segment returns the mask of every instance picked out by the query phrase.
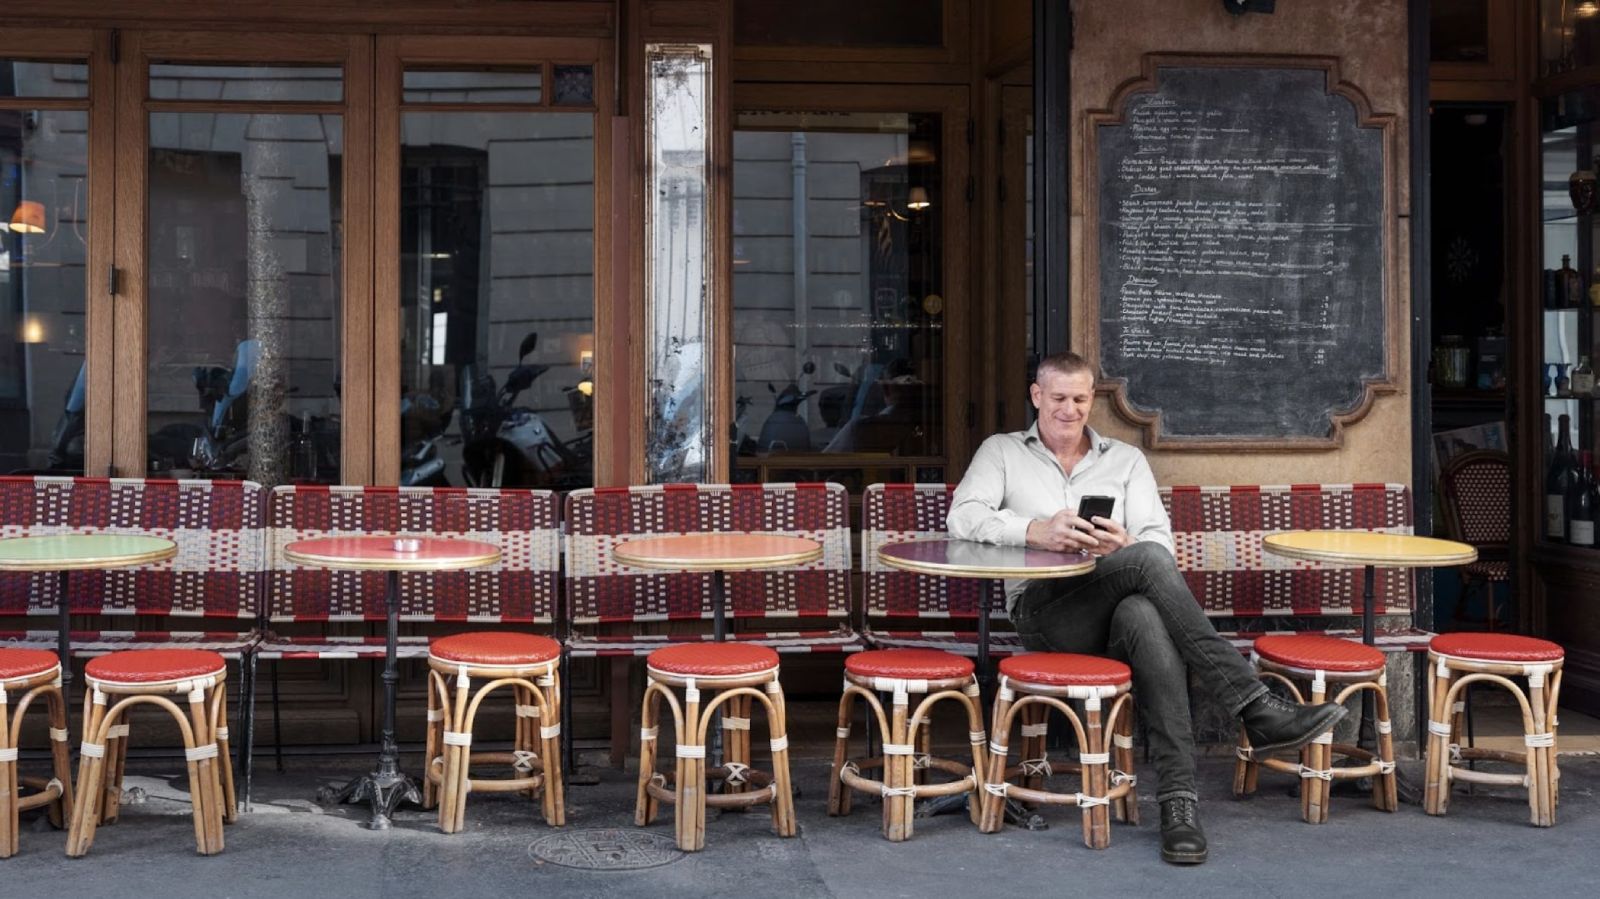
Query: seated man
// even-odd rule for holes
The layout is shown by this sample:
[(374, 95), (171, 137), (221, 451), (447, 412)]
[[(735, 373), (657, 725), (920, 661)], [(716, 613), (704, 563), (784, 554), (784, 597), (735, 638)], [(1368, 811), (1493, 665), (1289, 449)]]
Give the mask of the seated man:
[[(1193, 734), (1188, 705), (1187, 672), (1190, 668), (1241, 721), (1257, 751), (1298, 747), (1333, 726), (1346, 712), (1334, 703), (1302, 707), (1271, 694), (1239, 652), (1216, 633), (1176, 566), (1171, 528), (1148, 463), (1138, 448), (1097, 434), (1087, 424), (1094, 397), (1094, 374), (1085, 359), (1071, 352), (1042, 359), (1030, 391), (1039, 419), (1027, 431), (990, 436), (979, 448), (953, 498), (947, 524), (952, 537), (1059, 551), (1085, 550), (1098, 557), (1095, 571), (1071, 578), (1007, 583), (1008, 612), (1027, 650), (1107, 655), (1129, 663), (1158, 775), (1162, 858), (1171, 863), (1196, 864), (1205, 861), (1208, 847), (1197, 814)], [(1115, 498), (1113, 515), (1085, 521), (1074, 514), (1081, 496), (1102, 495)]]

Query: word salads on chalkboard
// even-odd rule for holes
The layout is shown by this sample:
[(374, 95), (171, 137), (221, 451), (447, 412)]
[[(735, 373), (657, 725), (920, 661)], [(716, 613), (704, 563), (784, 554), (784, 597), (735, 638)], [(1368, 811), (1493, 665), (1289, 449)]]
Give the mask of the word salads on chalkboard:
[(1100, 351), (1104, 377), (1125, 380), (1125, 400), (1138, 415), (1160, 414), (1159, 440), (1265, 440), (1327, 437), (1335, 414), (1359, 405), (1367, 382), (1386, 376), (1384, 131), (1361, 126), (1352, 101), (1329, 91), (1321, 68), (1158, 67), (1156, 91), (1131, 95), (1118, 122), (1101, 122), (1097, 129)]

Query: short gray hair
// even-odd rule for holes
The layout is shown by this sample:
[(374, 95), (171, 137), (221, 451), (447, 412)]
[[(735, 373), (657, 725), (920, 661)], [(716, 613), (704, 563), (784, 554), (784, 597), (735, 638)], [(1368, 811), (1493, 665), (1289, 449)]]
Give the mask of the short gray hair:
[(1081, 373), (1089, 374), (1092, 387), (1097, 379), (1093, 366), (1082, 356), (1072, 351), (1066, 351), (1047, 356), (1038, 362), (1034, 380), (1042, 385), (1042, 380), (1047, 373), (1056, 373), (1069, 376)]

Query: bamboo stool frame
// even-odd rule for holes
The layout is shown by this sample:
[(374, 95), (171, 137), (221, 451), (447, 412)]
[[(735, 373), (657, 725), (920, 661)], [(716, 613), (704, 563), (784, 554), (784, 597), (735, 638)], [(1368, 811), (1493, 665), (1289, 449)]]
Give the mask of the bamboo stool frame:
[[(72, 804), (70, 762), (67, 745), (67, 714), (60, 667), (58, 663), (54, 668), (36, 674), (0, 681), (0, 859), (11, 858), (19, 849), (19, 812), (48, 804), (51, 822), (58, 828), (70, 820)], [(52, 757), (52, 778), (20, 777), (18, 770), (18, 742), (24, 715), (35, 700), (42, 696), (46, 699)], [(8, 694), (20, 691), (22, 695), (9, 715)], [(22, 785), (36, 788), (39, 792), (25, 798), (19, 793)]]
[[(914, 804), (919, 798), (969, 793), (969, 815), (974, 824), (979, 823), (982, 775), (987, 770), (986, 733), (979, 703), (979, 686), (974, 675), (940, 679), (909, 679), (855, 674), (847, 670), (838, 712), (835, 747), (827, 809), (830, 816), (850, 815), (853, 791), (882, 796), (882, 833), (891, 842), (907, 841), (913, 834)], [(946, 699), (956, 701), (966, 712), (973, 759), (971, 766), (931, 755), (931, 710)], [(866, 703), (884, 736), (883, 755), (858, 760), (847, 760), (855, 698), (859, 697)], [(959, 776), (957, 780), (934, 784), (924, 782), (926, 770), (939, 770)], [(892, 715), (886, 715), (878, 693), (892, 693)], [(882, 780), (863, 777), (861, 769), (882, 768)], [(910, 695), (924, 696), (911, 712)]]
[[(704, 849), (706, 807), (743, 808), (769, 802), (774, 829), (780, 837), (793, 837), (797, 830), (788, 760), (786, 706), (776, 667), (751, 674), (706, 676), (669, 673), (647, 666), (647, 681), (642, 703), (639, 780), (637, 785), (635, 824), (643, 827), (653, 822), (661, 802), (674, 803), (677, 846), (685, 852)], [(772, 773), (751, 770), (749, 715), (755, 701), (762, 703), (768, 717)], [(674, 779), (669, 783), (664, 773), (656, 771), (658, 760), (659, 705), (664, 699), (671, 712), (677, 737)], [(724, 708), (721, 725), (725, 733), (723, 765), (708, 768), (706, 760), (707, 733), (715, 712)], [(726, 788), (721, 794), (708, 794), (707, 778), (721, 778)], [(714, 693), (708, 703), (700, 702), (703, 689)], [(684, 700), (680, 703), (676, 690), (684, 690)]]
[[(565, 826), (565, 813), (560, 741), (561, 730), (559, 658), (530, 665), (489, 665), (458, 662), (429, 656), (428, 722), (425, 754), (428, 764), (423, 784), (424, 808), (438, 807), (440, 831), (453, 834), (463, 829), (468, 792), (518, 792), (539, 798), (547, 825)], [(515, 735), (511, 752), (471, 752), (472, 728), (481, 703), (491, 692), (506, 687), (512, 688), (516, 715)], [(471, 779), (470, 766), (475, 763), (509, 764), (516, 774), (508, 779)], [(489, 679), (471, 693), (473, 678)], [(455, 693), (452, 698), (448, 679), (454, 675)]]
[[(1443, 654), (1429, 650), (1429, 664), (1433, 674), (1428, 681), (1429, 714), (1424, 809), (1431, 815), (1445, 815), (1449, 804), (1450, 784), (1455, 781), (1520, 786), (1527, 790), (1532, 826), (1553, 827), (1559, 799), (1559, 769), (1556, 744), (1557, 713), (1563, 661), (1523, 662), (1481, 660)], [(1464, 730), (1464, 689), (1475, 682), (1499, 685), (1515, 696), (1523, 716), (1525, 752), (1460, 747), (1460, 737)], [(1526, 772), (1517, 774), (1475, 771), (1456, 763), (1469, 760), (1488, 760), (1523, 765)], [(1525, 677), (1529, 689), (1525, 692), (1511, 677)]]
[[(114, 822), (118, 817), (130, 726), (117, 723), (133, 706), (148, 704), (164, 709), (175, 719), (183, 736), (192, 803), (197, 854), (212, 855), (224, 849), (223, 824), (237, 821), (237, 807), (228, 744), (228, 729), (221, 724), (226, 710), (226, 664), (214, 672), (200, 677), (141, 683), (104, 680), (86, 676), (84, 739), (80, 748), (80, 766), (68, 835), (67, 856), (83, 857), (92, 845), (97, 824)], [(188, 715), (168, 696), (187, 696)], [(121, 697), (108, 707), (108, 697)]]
[[(1380, 811), (1393, 812), (1399, 809), (1393, 743), (1385, 667), (1355, 672), (1330, 671), (1293, 666), (1266, 659), (1253, 652), (1251, 658), (1261, 678), (1283, 684), (1298, 704), (1318, 704), (1328, 701), (1328, 684), (1343, 685), (1332, 701), (1341, 705), (1365, 689), (1375, 694), (1376, 752), (1352, 744), (1334, 743), (1332, 729), (1319, 735), (1299, 750), (1297, 761), (1268, 756), (1256, 757), (1241, 725), (1236, 751), (1234, 794), (1239, 798), (1256, 792), (1260, 767), (1300, 777), (1301, 814), (1305, 823), (1320, 824), (1327, 823), (1333, 781), (1373, 777), (1372, 805)], [(1360, 760), (1363, 764), (1334, 767), (1334, 756)], [(1301, 692), (1297, 680), (1310, 680), (1310, 699)]]
[[(1095, 850), (1110, 846), (1110, 812), (1114, 807), (1118, 820), (1138, 824), (1136, 783), (1133, 767), (1133, 702), (1130, 681), (1108, 686), (1056, 685), (1019, 681), (1002, 675), (994, 709), (988, 768), (985, 779), (980, 830), (986, 833), (998, 832), (1003, 826), (1006, 797), (1026, 802), (1077, 806), (1081, 809), (1084, 844)], [(1079, 761), (1059, 763), (1066, 772), (1080, 774), (1080, 790), (1072, 794), (1044, 790), (1044, 779), (1056, 772), (1045, 752), (1049, 708), (1057, 709), (1072, 725), (1080, 750)], [(1021, 718), (1024, 756), (1018, 766), (1007, 766), (1010, 729)], [(1080, 700), (1085, 710), (1082, 719), (1066, 700)], [(1111, 700), (1109, 713), (1102, 719), (1104, 701)], [(1116, 768), (1108, 770), (1114, 756)], [(1020, 776), (1018, 784), (1009, 781)]]

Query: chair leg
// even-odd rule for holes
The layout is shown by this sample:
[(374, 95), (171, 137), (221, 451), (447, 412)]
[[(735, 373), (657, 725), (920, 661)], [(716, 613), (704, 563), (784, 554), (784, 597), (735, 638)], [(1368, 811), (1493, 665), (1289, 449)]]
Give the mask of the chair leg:
[[(570, 739), (562, 730), (563, 718), (561, 676), (559, 669), (554, 669), (549, 676), (549, 683), (542, 687), (545, 703), (545, 709), (540, 720), (538, 735), (542, 744), (542, 761), (545, 780), (543, 792), (546, 822), (551, 826), (565, 826), (564, 779), (565, 773), (562, 761), (562, 743)], [(534, 727), (530, 718), (530, 730)]]
[(282, 774), (286, 772), (283, 749), (282, 721), (279, 686), (279, 660), (272, 660), (270, 667), (271, 696), (273, 715), (274, 749), (275, 765), (278, 773)]
[(457, 833), (461, 824), (459, 816), (461, 809), (458, 794), (465, 784), (462, 774), (467, 762), (460, 757), (463, 751), (470, 753), (470, 745), (463, 747), (457, 742), (471, 732), (466, 729), (465, 715), (469, 698), (470, 680), (464, 673), (456, 676), (454, 696), (444, 707), (444, 730), (442, 734), (444, 763), (442, 770), (438, 825), (443, 833)]
[(994, 702), (989, 731), (988, 766), (980, 799), (983, 807), (979, 827), (981, 832), (994, 833), (1000, 830), (1004, 822), (1005, 797), (1002, 791), (1007, 782), (1006, 777), (1010, 725), (1015, 716), (1014, 701), (1006, 690)]
[(192, 731), (192, 745), (186, 746), (186, 750), (203, 750), (207, 746), (211, 747), (211, 753), (189, 762), (191, 791), (197, 839), (197, 853), (205, 855), (220, 853), (225, 848), (222, 830), (221, 789), (218, 773), (215, 738), (209, 726), (209, 712), (206, 701), (208, 691), (197, 689), (189, 694), (189, 714)]
[(794, 808), (794, 798), (789, 763), (786, 700), (778, 681), (774, 680), (766, 685), (770, 706), (768, 710), (773, 792), (772, 809), (775, 829), (779, 837), (794, 837), (797, 832), (797, 820)]
[(682, 726), (677, 735), (678, 740), (675, 817), (678, 846), (683, 851), (700, 851), (704, 844), (705, 808), (705, 745), (698, 736), (701, 716), (700, 690), (691, 687), (686, 690)]
[[(1134, 732), (1135, 703), (1130, 697), (1124, 704), (1121, 714), (1115, 724), (1114, 733), (1114, 760), (1116, 769), (1127, 777), (1134, 777), (1133, 730)], [(1136, 781), (1134, 781), (1125, 795), (1117, 801), (1118, 819), (1130, 825), (1139, 825), (1139, 820)]]
[(104, 792), (101, 803), (100, 821), (102, 825), (116, 822), (120, 814), (120, 806), (126, 762), (126, 753), (131, 733), (130, 726), (125, 715), (122, 722), (109, 729), (106, 742), (107, 771), (104, 780)]
[(893, 843), (910, 839), (914, 830), (912, 815), (914, 810), (912, 797), (903, 792), (912, 789), (914, 764), (908, 726), (909, 696), (904, 690), (894, 691), (890, 727), (892, 733), (886, 736), (884, 746), (884, 764), (883, 829), (886, 838)]
[(242, 733), (239, 748), (239, 767), (243, 780), (243, 790), (241, 810), (247, 812), (251, 810), (253, 779), (253, 753), (255, 742), (255, 723), (257, 679), (257, 660), (254, 651), (243, 654), (241, 658), (241, 677), (244, 693), (241, 699), (239, 716), (242, 720)]
[[(51, 748), (52, 752), (52, 769), (55, 777), (64, 786), (58, 803), (56, 826), (64, 828), (71, 822), (74, 796), (68, 740), (68, 723), (67, 694), (57, 686), (47, 693)], [(16, 787), (13, 783), (13, 796)]]
[(10, 714), (4, 691), (0, 689), (0, 859), (9, 858), (18, 851), (18, 790), (17, 761), (14, 755), (17, 741), (10, 732)]
[(1435, 726), (1451, 720), (1445, 705), (1452, 674), (1447, 670), (1439, 672), (1437, 659), (1430, 652), (1429, 661), (1429, 728), (1425, 758), (1424, 810), (1431, 815), (1443, 815), (1447, 812), (1449, 793), (1449, 735), (1434, 732)]
[(852, 790), (844, 785), (840, 777), (848, 760), (848, 748), (855, 693), (846, 690), (841, 697), (836, 720), (836, 736), (827, 801), (827, 813), (831, 816), (849, 815)]
[(1375, 690), (1376, 701), (1377, 757), (1380, 764), (1388, 768), (1374, 779), (1373, 799), (1374, 807), (1387, 812), (1398, 811), (1398, 794), (1394, 762), (1395, 758), (1388, 696), (1386, 687), (1381, 685)]
[(642, 705), (641, 719), (639, 775), (636, 792), (635, 825), (646, 826), (653, 822), (659, 807), (659, 801), (648, 793), (648, 786), (655, 776), (658, 763), (660, 694), (657, 689), (647, 685)]
[(1091, 849), (1105, 849), (1110, 843), (1109, 807), (1095, 800), (1103, 799), (1108, 791), (1107, 762), (1099, 760), (1106, 755), (1105, 748), (1109, 742), (1104, 733), (1101, 704), (1098, 698), (1091, 698), (1085, 705), (1085, 746), (1080, 746), (1081, 791), (1090, 801), (1089, 807), (1083, 810), (1082, 819), (1085, 843)]
[[(427, 810), (437, 809), (439, 799), (440, 785), (435, 783), (433, 773), (436, 760), (442, 762), (441, 744), (444, 719), (444, 711), (440, 701), (437, 681), (440, 675), (430, 667), (426, 677), (427, 703), (422, 789), (423, 800), (422, 807)], [(444, 773), (441, 766), (440, 777)]]
[(220, 778), (220, 794), (222, 819), (226, 824), (236, 823), (238, 815), (237, 801), (230, 748), (230, 734), (227, 727), (227, 692), (225, 682), (215, 686), (211, 704), (211, 726), (218, 748), (217, 764)]
[(612, 767), (621, 770), (624, 766), (629, 741), (627, 732), (630, 715), (628, 707), (631, 657), (612, 657), (609, 661), (611, 677), (611, 729), (610, 762)]
[(105, 767), (105, 723), (108, 715), (103, 696), (100, 701), (94, 701), (96, 692), (93, 686), (86, 686), (85, 691), (83, 737), (73, 810), (70, 819), (66, 851), (67, 857), (83, 857), (91, 847), (99, 817), (99, 804)]

